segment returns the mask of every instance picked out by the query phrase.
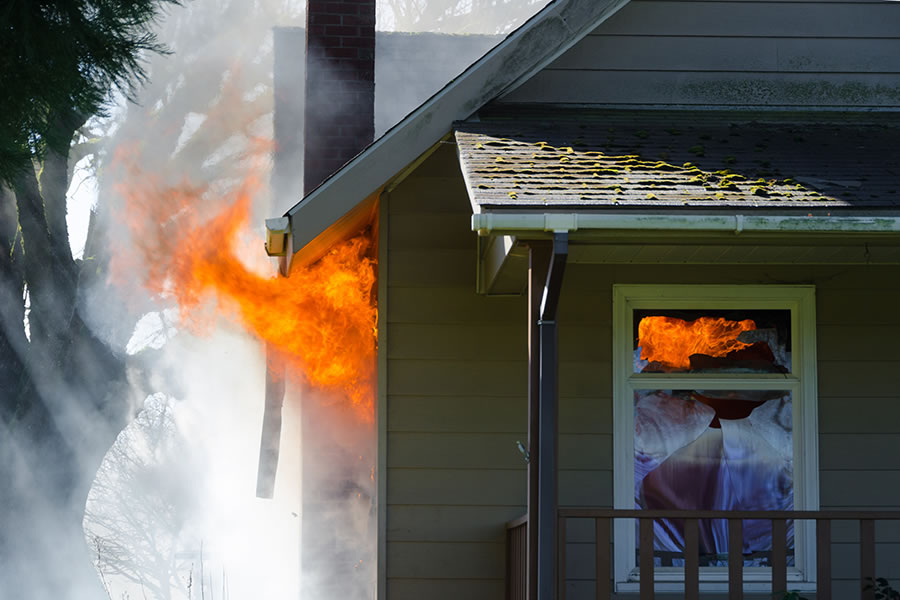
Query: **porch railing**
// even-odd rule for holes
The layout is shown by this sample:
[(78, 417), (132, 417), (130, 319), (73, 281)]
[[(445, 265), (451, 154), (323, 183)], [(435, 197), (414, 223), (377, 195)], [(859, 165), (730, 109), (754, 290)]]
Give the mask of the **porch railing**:
[(527, 550), (527, 516), (523, 516), (507, 523), (506, 534), (506, 563), (505, 586), (507, 600), (527, 600), (527, 565), (528, 561)]
[[(900, 511), (678, 511), (578, 508), (559, 509), (557, 578), (558, 584), (558, 600), (566, 600), (566, 525), (568, 519), (593, 519), (595, 532), (596, 574), (596, 600), (609, 600), (611, 596), (611, 544), (614, 519), (638, 519), (639, 581), (639, 600), (653, 600), (654, 594), (653, 522), (657, 519), (678, 519), (684, 522), (684, 599), (690, 600), (700, 599), (699, 522), (705, 520), (723, 520), (728, 522), (728, 556), (742, 556), (744, 520), (770, 520), (772, 524), (771, 589), (773, 594), (787, 590), (787, 541), (788, 521), (814, 521), (816, 534), (816, 600), (832, 600), (832, 543), (831, 526), (833, 521), (858, 521), (859, 527), (860, 599), (875, 600), (875, 591), (872, 587), (875, 577), (875, 521), (900, 521)], [(506, 600), (527, 600), (527, 517), (523, 517), (507, 523), (507, 549)], [(743, 600), (743, 560), (728, 560), (728, 600)]]

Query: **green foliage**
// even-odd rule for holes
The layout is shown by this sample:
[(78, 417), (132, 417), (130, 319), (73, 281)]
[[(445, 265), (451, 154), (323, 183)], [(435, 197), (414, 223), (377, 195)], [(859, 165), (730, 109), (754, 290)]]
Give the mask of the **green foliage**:
[(883, 578), (876, 578), (873, 582), (870, 577), (868, 579), (869, 583), (866, 584), (865, 590), (874, 589), (876, 600), (900, 600), (900, 592), (891, 587), (887, 579)]
[(118, 91), (130, 99), (146, 77), (144, 62), (147, 52), (166, 52), (151, 29), (161, 16), (166, 5), (181, 4), (182, 0), (7, 0), (0, 9), (0, 181), (10, 181), (35, 158), (41, 158), (47, 150), (66, 151), (71, 141), (73, 131), (91, 115), (100, 114), (113, 94)]
[[(888, 580), (884, 578), (876, 578), (874, 581), (869, 578), (869, 583), (867, 583), (864, 589), (868, 590), (875, 589), (875, 600), (900, 600), (900, 593), (891, 587)], [(772, 596), (781, 600), (808, 600), (795, 591), (789, 592), (778, 592)]]
[[(780, 600), (808, 600), (807, 598), (800, 596), (799, 592), (795, 591), (791, 591), (789, 592), (785, 592), (780, 596)], [(781, 593), (779, 592), (774, 595), (775, 598), (778, 598)]]

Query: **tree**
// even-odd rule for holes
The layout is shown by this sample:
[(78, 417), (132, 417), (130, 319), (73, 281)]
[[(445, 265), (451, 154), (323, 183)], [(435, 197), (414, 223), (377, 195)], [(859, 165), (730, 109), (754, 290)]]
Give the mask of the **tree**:
[(0, 8), (0, 115), (0, 378), (0, 475), (5, 483), (0, 489), (0, 506), (5, 524), (0, 541), (0, 589), (19, 597), (70, 596), (75, 589), (100, 591), (89, 562), (77, 556), (83, 547), (81, 523), (85, 499), (103, 455), (134, 411), (133, 389), (127, 381), (124, 353), (110, 348), (86, 325), (81, 294), (94, 272), (89, 261), (72, 259), (66, 222), (66, 195), (74, 156), (88, 140), (78, 134), (89, 117), (102, 113), (116, 93), (131, 97), (146, 78), (145, 54), (164, 52), (152, 29), (167, 5), (179, 4), (179, 0), (12, 0)]
[[(118, 182), (113, 156), (125, 150), (141, 154), (143, 168), (176, 179), (190, 172), (194, 181), (222, 181), (234, 173), (247, 138), (258, 135), (256, 128), (271, 112), (271, 45), (266, 44), (273, 23), (299, 18), (303, 13), (293, 8), (303, 2), (229, 0), (191, 3), (159, 24), (159, 34), (178, 54), (145, 53), (129, 80), (108, 78), (121, 97), (131, 95), (137, 102), (114, 107), (115, 119), (89, 118), (87, 109), (65, 100), (53, 108), (77, 117), (51, 128), (21, 126), (26, 142), (3, 146), (3, 158), (28, 156), (26, 163), (5, 162), (11, 175), (0, 188), (0, 402), (0, 478), (13, 484), (0, 486), (0, 513), (5, 517), (0, 536), (0, 589), (16, 597), (99, 597), (103, 595), (81, 527), (86, 497), (104, 456), (124, 426), (132, 420), (150, 393), (163, 390), (177, 396), (176, 377), (156, 377), (159, 353), (149, 349), (132, 355), (125, 351), (136, 322), (147, 312), (167, 305), (165, 300), (144, 293), (126, 297), (109, 280), (111, 256), (122, 254), (119, 214), (123, 205), (113, 189)], [(72, 258), (66, 225), (66, 194), (76, 163), (85, 156), (92, 160), (101, 193), (92, 217), (83, 258)], [(1, 31), (13, 31), (13, 23), (56, 13), (21, 2), (0, 9)], [(23, 35), (18, 46), (3, 38), (3, 64), (14, 64), (13, 56), (26, 56), (31, 37)], [(147, 49), (161, 48), (147, 21), (141, 35)], [(59, 3), (113, 10), (125, 2)], [(195, 208), (201, 213), (211, 208), (216, 198), (203, 198)], [(94, 115), (110, 110), (108, 104), (91, 105)], [(50, 131), (67, 144), (55, 144), (42, 131)], [(31, 100), (10, 99), (11, 110)], [(52, 104), (36, 99), (47, 111)], [(128, 451), (115, 446), (112, 453)], [(126, 546), (135, 540), (119, 539)], [(112, 555), (101, 558), (108, 565)], [(4, 84), (0, 96), (6, 102)]]
[(115, 89), (132, 96), (147, 75), (141, 63), (147, 52), (165, 52), (152, 29), (166, 4), (178, 4), (181, 0), (143, 0), (124, 2), (105, 0), (12, 0), (0, 12), (0, 71), (4, 79), (0, 98), (3, 114), (0, 127), (0, 176), (9, 183), (26, 167), (32, 158), (43, 158), (48, 149), (63, 153), (67, 152), (74, 131), (87, 118), (100, 112)]
[(166, 600), (188, 596), (184, 568), (177, 558), (186, 517), (191, 511), (184, 505), (190, 502), (190, 489), (202, 485), (203, 473), (196, 452), (178, 430), (172, 408), (173, 400), (162, 394), (154, 394), (144, 403), (144, 409), (132, 423), (122, 431), (105, 458), (94, 481), (85, 513), (85, 524), (95, 556), (95, 564), (111, 596), (124, 582), (151, 599)]

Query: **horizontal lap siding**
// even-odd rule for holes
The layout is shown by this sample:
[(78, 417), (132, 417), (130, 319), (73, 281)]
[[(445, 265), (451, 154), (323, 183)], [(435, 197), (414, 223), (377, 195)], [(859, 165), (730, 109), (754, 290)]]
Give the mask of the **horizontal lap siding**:
[[(452, 146), (444, 146), (390, 194), (388, 212), (387, 376), (387, 593), (392, 600), (447, 599), (455, 598), (494, 599), (503, 596), (505, 522), (523, 514), (525, 501), (525, 462), (515, 443), (526, 438), (526, 361), (524, 325), (525, 303), (523, 298), (486, 298), (475, 295), (475, 235), (469, 228), (471, 210)], [(603, 445), (592, 438), (594, 448)]]
[(507, 102), (618, 105), (840, 107), (900, 107), (900, 5), (889, 2), (812, 2), (633, 0), (592, 33), (503, 99)]
[[(390, 598), (498, 598), (502, 594), (504, 523), (525, 511), (526, 466), (515, 442), (526, 442), (527, 377), (525, 297), (489, 298), (475, 295), (475, 238), (468, 228), (469, 203), (460, 181), (452, 148), (441, 149), (392, 193), (389, 200), (387, 336), (387, 587)], [(817, 290), (821, 488), (822, 505), (829, 508), (900, 508), (900, 454), (892, 450), (900, 443), (900, 398), (896, 374), (900, 369), (900, 354), (891, 342), (900, 332), (900, 269), (891, 267), (801, 266), (654, 266), (573, 264), (567, 269), (560, 305), (560, 500), (563, 505), (612, 505), (611, 296), (613, 283), (655, 283), (814, 284)], [(590, 527), (580, 538), (573, 531), (569, 591), (574, 599), (593, 592)], [(900, 540), (900, 526), (879, 527), (879, 564), (894, 559)], [(857, 535), (854, 525), (835, 525), (835, 557), (855, 556)], [(843, 579), (853, 575), (854, 565), (836, 567), (835, 574)], [(850, 583), (840, 579), (835, 593)]]

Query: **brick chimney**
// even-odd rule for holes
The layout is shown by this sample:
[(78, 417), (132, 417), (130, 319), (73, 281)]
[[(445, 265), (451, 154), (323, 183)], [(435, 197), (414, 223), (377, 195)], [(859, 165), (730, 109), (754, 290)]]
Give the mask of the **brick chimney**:
[(304, 158), (304, 195), (308, 193), (357, 154), (374, 139), (375, 0), (308, 0), (307, 11), (306, 88)]

